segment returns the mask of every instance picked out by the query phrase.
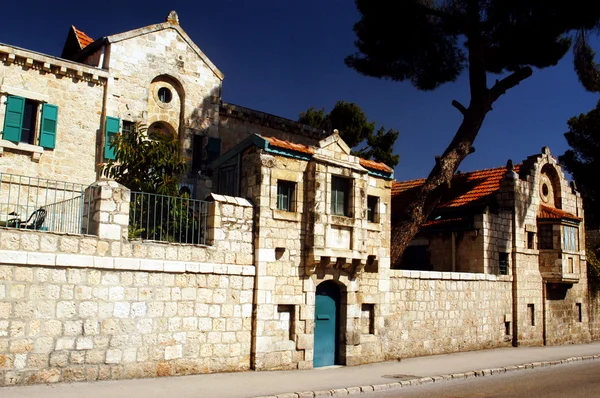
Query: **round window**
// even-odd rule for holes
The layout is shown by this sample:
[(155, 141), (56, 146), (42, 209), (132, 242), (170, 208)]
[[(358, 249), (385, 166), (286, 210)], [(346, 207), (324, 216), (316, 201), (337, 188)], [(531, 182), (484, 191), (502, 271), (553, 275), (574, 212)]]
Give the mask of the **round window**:
[(548, 196), (549, 192), (549, 190), (548, 185), (544, 183), (542, 186), (542, 195), (544, 196)]
[(172, 99), (172, 94), (171, 90), (165, 87), (161, 87), (158, 91), (158, 97), (159, 101), (166, 104), (169, 103)]

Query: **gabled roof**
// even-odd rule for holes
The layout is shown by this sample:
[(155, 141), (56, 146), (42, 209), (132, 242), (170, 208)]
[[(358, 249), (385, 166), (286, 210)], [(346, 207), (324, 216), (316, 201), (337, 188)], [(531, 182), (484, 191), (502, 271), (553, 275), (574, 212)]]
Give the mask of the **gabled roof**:
[[(317, 155), (318, 148), (283, 140), (273, 137), (265, 136), (257, 134), (253, 134), (236, 145), (211, 164), (212, 168), (218, 167), (246, 149), (251, 146), (255, 146), (268, 152), (283, 156), (298, 158), (308, 160)], [(382, 163), (370, 160), (359, 158), (360, 169), (376, 176), (390, 179), (393, 178), (393, 169)]]
[(74, 26), (72, 24), (72, 28), (74, 32), (79, 43), (81, 49), (83, 49), (93, 42), (94, 40), (83, 32), (79, 30)]
[[(484, 204), (493, 199), (500, 186), (500, 182), (507, 170), (505, 166), (496, 168), (480, 170), (466, 173), (457, 174), (452, 178), (450, 189), (445, 193), (436, 209), (449, 208), (460, 208), (464, 207)], [(426, 179), (420, 179), (400, 182), (394, 182), (392, 186), (392, 196), (395, 201), (395, 205), (401, 205), (410, 202), (421, 186), (425, 183)], [(518, 173), (520, 165), (516, 165), (513, 170)]]

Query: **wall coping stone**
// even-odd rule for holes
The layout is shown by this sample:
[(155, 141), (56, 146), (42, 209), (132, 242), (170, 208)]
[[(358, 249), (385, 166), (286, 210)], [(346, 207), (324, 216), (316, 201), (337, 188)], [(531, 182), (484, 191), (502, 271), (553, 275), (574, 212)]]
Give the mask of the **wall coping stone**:
[(402, 278), (400, 277), (415, 279), (428, 279), (471, 281), (471, 280), (482, 281), (512, 282), (512, 275), (500, 275), (477, 273), (442, 272), (436, 271), (425, 271), (403, 270), (393, 270), (392, 268), (390, 276), (392, 278)]
[(213, 193), (212, 192), (209, 196), (212, 200), (216, 202), (220, 202), (232, 204), (244, 207), (253, 207), (252, 203), (248, 200), (244, 198), (217, 194)]
[(251, 276), (255, 276), (255, 267), (250, 265), (219, 264), (185, 261), (175, 261), (117, 257), (105, 257), (88, 255), (72, 254), (39, 253), (16, 250), (0, 250), (1, 264), (79, 268), (109, 269), (109, 270), (177, 273), (190, 273)]

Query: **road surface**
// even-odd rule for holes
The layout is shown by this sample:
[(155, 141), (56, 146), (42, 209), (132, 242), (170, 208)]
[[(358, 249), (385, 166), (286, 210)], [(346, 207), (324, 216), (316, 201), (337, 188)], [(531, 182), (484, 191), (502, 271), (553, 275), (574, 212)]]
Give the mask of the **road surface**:
[(600, 360), (571, 363), (548, 367), (517, 371), (503, 374), (453, 381), (446, 381), (418, 386), (406, 387), (398, 390), (360, 395), (365, 398), (431, 398), (464, 398), (468, 397), (485, 398), (564, 398), (587, 398), (600, 397)]

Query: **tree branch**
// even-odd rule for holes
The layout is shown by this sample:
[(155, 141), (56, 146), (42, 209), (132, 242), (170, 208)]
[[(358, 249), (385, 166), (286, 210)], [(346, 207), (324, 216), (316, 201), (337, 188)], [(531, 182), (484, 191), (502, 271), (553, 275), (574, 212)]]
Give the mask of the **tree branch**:
[(456, 21), (457, 19), (450, 14), (443, 11), (439, 9), (431, 8), (423, 4), (414, 4), (415, 7), (423, 12), (427, 15), (435, 16), (441, 18), (439, 19), (451, 20)]
[(459, 110), (463, 116), (465, 115), (467, 111), (466, 107), (456, 100), (453, 100), (452, 102), (452, 106), (453, 106)]
[(480, 5), (478, 0), (469, 0), (467, 7), (468, 28), (466, 34), (467, 38), (469, 70), (469, 77), (471, 98), (471, 102), (477, 102), (482, 101), (487, 93), (487, 76), (485, 64), (484, 53), (485, 53), (483, 39), (480, 27), (481, 22)]
[(497, 80), (493, 87), (489, 90), (489, 104), (490, 106), (502, 95), (508, 90), (514, 87), (524, 80), (528, 78), (532, 75), (532, 68), (528, 66), (519, 69), (503, 79), (499, 81)]

